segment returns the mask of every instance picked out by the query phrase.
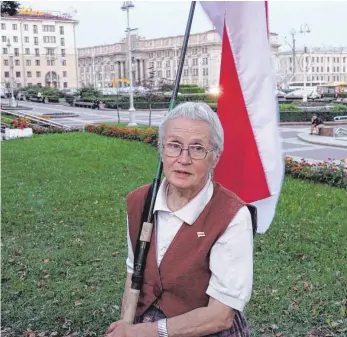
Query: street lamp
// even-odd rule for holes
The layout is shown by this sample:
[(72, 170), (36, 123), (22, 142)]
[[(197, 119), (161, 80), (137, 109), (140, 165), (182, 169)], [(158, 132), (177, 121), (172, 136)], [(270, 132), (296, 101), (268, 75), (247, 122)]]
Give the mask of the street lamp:
[(135, 113), (136, 111), (134, 107), (133, 90), (133, 69), (132, 65), (131, 44), (131, 38), (130, 33), (131, 31), (129, 19), (129, 13), (131, 8), (134, 8), (134, 4), (130, 1), (124, 1), (122, 6), (121, 8), (122, 10), (127, 12), (127, 30), (126, 28), (128, 43), (128, 66), (129, 76), (130, 98), (130, 105), (129, 109), (130, 121), (128, 125), (131, 126), (137, 126), (136, 120), (135, 117)]
[[(307, 53), (307, 48), (305, 43), (304, 45), (303, 61), (304, 73), (304, 87), (303, 98), (303, 102), (307, 102), (306, 81), (307, 83), (307, 65), (306, 61)], [(299, 33), (304, 35), (304, 37), (311, 32), (310, 28), (307, 23), (303, 25), (301, 25)]]
[(11, 45), (10, 40), (8, 37), (7, 44), (10, 59), (10, 63), (11, 81), (11, 97), (9, 101), (9, 105), (10, 107), (14, 107), (16, 106), (16, 102), (15, 101), (13, 88), (14, 84), (14, 75), (13, 70), (14, 66), (13, 61), (13, 54), (12, 56), (10, 51)]

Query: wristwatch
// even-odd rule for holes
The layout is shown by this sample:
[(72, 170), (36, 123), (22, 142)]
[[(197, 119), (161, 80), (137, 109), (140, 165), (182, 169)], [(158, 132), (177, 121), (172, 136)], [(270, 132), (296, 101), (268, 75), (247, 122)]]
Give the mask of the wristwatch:
[(167, 323), (167, 319), (166, 318), (158, 320), (157, 324), (158, 326), (158, 337), (168, 337)]

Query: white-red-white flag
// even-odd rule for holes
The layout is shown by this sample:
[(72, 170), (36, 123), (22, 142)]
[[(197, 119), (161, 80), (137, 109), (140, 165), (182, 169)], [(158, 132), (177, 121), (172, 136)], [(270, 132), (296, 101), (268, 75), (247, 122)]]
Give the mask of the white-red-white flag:
[(284, 159), (282, 151), (277, 104), (275, 78), (271, 62), (271, 50), (268, 33), (267, 8), (266, 2), (245, 1), (214, 1), (212, 2), (200, 2), (204, 10), (222, 37), (222, 54), (220, 76), (220, 94), (217, 111), (224, 129), (225, 137), (224, 151), (214, 173), (214, 179), (235, 193), (243, 200), (256, 206), (258, 211), (258, 233), (265, 233), (274, 218), (277, 202), (281, 191), (284, 174)]

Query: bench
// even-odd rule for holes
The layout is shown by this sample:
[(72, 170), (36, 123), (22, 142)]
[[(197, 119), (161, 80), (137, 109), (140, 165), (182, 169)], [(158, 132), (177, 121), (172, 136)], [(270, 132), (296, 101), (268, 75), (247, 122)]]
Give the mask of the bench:
[(30, 101), (36, 102), (40, 102), (44, 103), (43, 98), (44, 97), (31, 96), (30, 99)]
[(90, 108), (92, 108), (94, 104), (95, 103), (89, 102), (75, 102), (75, 107)]

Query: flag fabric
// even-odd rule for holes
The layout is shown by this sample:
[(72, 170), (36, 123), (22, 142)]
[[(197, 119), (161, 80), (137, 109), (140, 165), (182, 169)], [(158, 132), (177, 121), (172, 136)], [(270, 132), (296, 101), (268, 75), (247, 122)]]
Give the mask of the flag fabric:
[(271, 62), (271, 50), (268, 31), (267, 8), (266, 2), (217, 1), (209, 2), (199, 2), (221, 36), (222, 40), (222, 47), (220, 77), (220, 96), (218, 102), (217, 111), (224, 130), (224, 150), (214, 173), (214, 179), (235, 193), (246, 202), (252, 204), (257, 207), (258, 215), (258, 233), (265, 233), (272, 222), (281, 190), (284, 174), (284, 161), (280, 136), (277, 99), (275, 93), (276, 88), (274, 73)]

